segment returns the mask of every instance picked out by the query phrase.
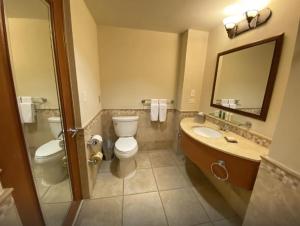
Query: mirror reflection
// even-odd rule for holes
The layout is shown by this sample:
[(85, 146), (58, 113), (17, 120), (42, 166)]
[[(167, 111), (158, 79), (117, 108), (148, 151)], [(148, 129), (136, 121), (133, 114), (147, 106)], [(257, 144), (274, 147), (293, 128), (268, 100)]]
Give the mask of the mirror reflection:
[(7, 31), (7, 35), (12, 65), (14, 84), (19, 106), (20, 118), (22, 123), (23, 131), (36, 188), (44, 217), (47, 225), (61, 225), (66, 215), (72, 200), (72, 194), (69, 177), (67, 156), (65, 147), (61, 113), (56, 78), (55, 57), (53, 49), (53, 43), (51, 25), (50, 8), (48, 3), (43, 0), (4, 0)]
[(262, 111), (265, 95), (267, 90), (267, 86), (272, 64), (276, 42), (275, 40), (250, 47), (219, 55), (216, 72), (216, 76), (213, 100), (214, 105), (249, 113), (257, 115), (260, 115)]

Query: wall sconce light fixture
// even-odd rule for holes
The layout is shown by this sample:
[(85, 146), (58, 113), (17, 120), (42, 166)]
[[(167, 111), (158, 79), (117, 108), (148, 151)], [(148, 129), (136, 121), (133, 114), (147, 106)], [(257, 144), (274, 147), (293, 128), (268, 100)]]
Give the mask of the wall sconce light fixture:
[(242, 18), (238, 21), (230, 21), (230, 17), (223, 20), (223, 22), (229, 38), (233, 38), (247, 31), (254, 29), (259, 26), (267, 22), (270, 18), (272, 14), (272, 11), (268, 8), (264, 8), (266, 9), (258, 10), (247, 10), (245, 13), (244, 17), (239, 17)]

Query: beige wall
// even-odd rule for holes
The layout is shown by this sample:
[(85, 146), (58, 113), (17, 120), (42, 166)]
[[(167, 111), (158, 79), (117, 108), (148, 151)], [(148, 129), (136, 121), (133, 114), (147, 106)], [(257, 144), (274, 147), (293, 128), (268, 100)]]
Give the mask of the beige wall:
[(8, 34), (11, 53), (13, 74), (17, 96), (22, 96), (43, 97), (47, 98), (47, 103), (43, 104), (40, 108), (47, 108), (54, 109), (58, 108), (58, 103), (55, 76), (56, 78), (53, 56), (52, 46), (48, 20), (20, 18), (8, 18)]
[(203, 80), (206, 57), (207, 52), (208, 32), (201, 31), (197, 30), (189, 30), (182, 35), (181, 40), (181, 59), (179, 73), (178, 81), (177, 96), (178, 100), (177, 109), (181, 111), (195, 111), (199, 110), (201, 100), (202, 84)]
[(281, 1), (279, 0), (272, 0), (269, 6), (273, 12), (272, 18), (268, 22), (267, 24), (247, 33), (241, 35), (233, 39), (229, 39), (223, 25), (219, 26), (211, 32), (209, 37), (208, 52), (205, 70), (205, 75), (203, 85), (203, 89), (200, 110), (207, 112), (212, 112), (214, 109), (210, 107), (210, 101), (214, 75), (217, 53), (239, 46), (276, 35), (285, 32), (285, 37), (283, 49), (277, 77), (269, 112), (266, 122), (255, 120), (249, 118), (247, 119), (253, 123), (252, 129), (257, 132), (269, 137), (272, 138), (282, 104), (285, 91), (288, 79), (296, 37), (298, 24), (300, 1), (296, 0)]
[(261, 108), (263, 101), (271, 66), (275, 45), (275, 41), (232, 53), (220, 57), (217, 78), (214, 101), (224, 99), (234, 99), (239, 100), (240, 106), (238, 107), (249, 108)]
[(82, 128), (101, 110), (100, 95), (100, 74), (99, 65), (98, 42), (98, 35), (97, 26), (93, 18), (85, 4), (84, 0), (70, 0), (71, 8), (72, 26), (74, 46), (75, 59), (77, 79), (78, 86), (80, 107), (81, 119)]
[(290, 77), (288, 83), (283, 105), (279, 120), (275, 132), (269, 155), (270, 157), (292, 169), (300, 173), (300, 138), (299, 133), (300, 125), (300, 103), (299, 99), (300, 95), (300, 88), (299, 90), (300, 81), (300, 24), (299, 26), (298, 37), (294, 56), (292, 66)]
[(145, 98), (160, 98), (175, 99), (176, 93), (179, 47), (179, 35), (174, 33), (168, 33), (142, 30), (128, 29), (124, 28), (104, 27), (99, 27), (100, 63), (102, 100), (102, 105), (104, 109), (133, 109), (144, 108), (140, 101)]

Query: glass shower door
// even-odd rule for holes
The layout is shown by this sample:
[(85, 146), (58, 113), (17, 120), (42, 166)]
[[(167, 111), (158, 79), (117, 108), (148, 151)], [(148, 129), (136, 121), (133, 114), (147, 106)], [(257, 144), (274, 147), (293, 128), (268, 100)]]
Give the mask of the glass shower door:
[(5, 14), (5, 19), (7, 30), (7, 36), (16, 96), (18, 103), (20, 116), (29, 159), (42, 212), (47, 225), (61, 225), (68, 211), (73, 198), (71, 189), (66, 148), (64, 137), (62, 114), (57, 81), (56, 59), (55, 59), (50, 7), (48, 2), (44, 0), (4, 0)]

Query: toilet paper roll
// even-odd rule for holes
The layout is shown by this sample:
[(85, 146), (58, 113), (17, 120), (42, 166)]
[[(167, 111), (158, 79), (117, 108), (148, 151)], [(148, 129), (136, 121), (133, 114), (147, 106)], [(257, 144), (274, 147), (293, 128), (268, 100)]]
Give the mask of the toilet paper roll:
[(99, 135), (93, 135), (90, 140), (89, 143), (91, 145), (93, 145), (102, 144), (103, 140), (101, 136)]

